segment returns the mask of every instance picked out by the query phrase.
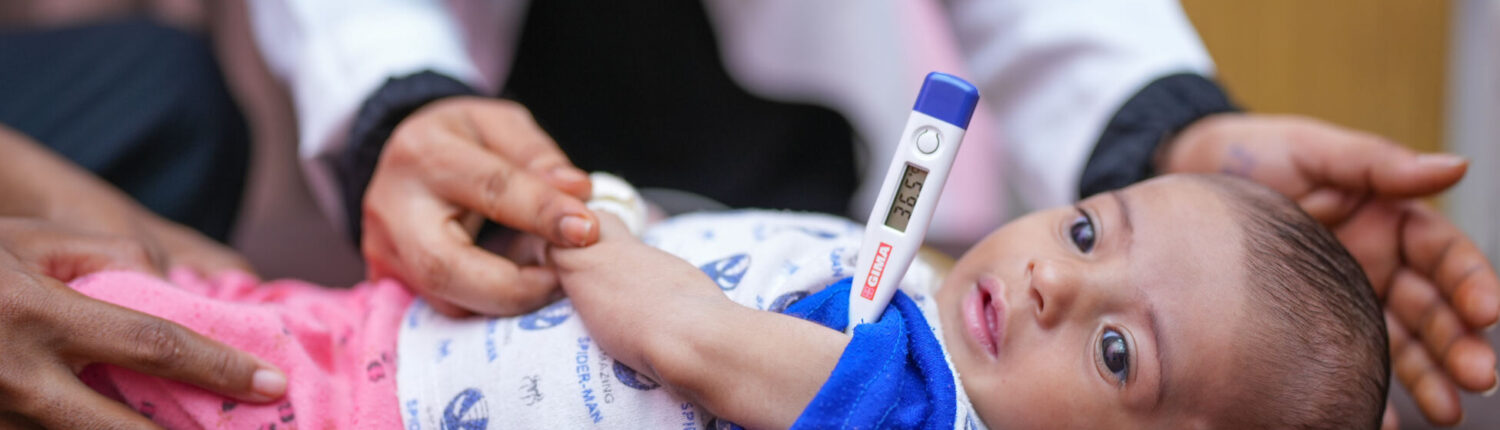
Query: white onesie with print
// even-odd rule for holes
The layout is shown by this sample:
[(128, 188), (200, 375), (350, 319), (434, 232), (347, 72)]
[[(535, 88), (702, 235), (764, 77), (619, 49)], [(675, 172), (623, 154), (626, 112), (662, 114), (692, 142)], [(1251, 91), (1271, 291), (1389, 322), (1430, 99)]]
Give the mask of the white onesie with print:
[[(500, 428), (727, 428), (729, 423), (716, 420), (694, 405), (680, 399), (601, 352), (566, 299), (526, 316), (492, 319), (453, 319), (442, 316), (420, 299), (410, 307), (399, 334), (397, 381), (403, 420), (408, 430), (483, 429), (492, 420)], [(733, 301), (745, 306), (776, 312), (842, 278), (851, 276), (864, 228), (845, 219), (815, 214), (765, 211), (738, 211), (678, 216), (647, 229), (642, 240), (702, 268)], [(900, 286), (922, 309), (933, 329), (941, 332), (929, 291), (937, 286), (933, 267), (918, 258)], [(975, 425), (966, 395), (959, 388), (957, 426)], [(645, 308), (639, 312), (673, 312), (665, 308)]]

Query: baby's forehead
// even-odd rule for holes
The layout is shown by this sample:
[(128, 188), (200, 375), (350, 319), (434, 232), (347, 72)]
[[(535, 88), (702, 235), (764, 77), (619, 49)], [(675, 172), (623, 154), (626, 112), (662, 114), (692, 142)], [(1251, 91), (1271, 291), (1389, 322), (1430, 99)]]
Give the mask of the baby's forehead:
[[(1221, 175), (1172, 174), (1157, 177), (1122, 188), (1119, 192), (1134, 194), (1148, 194), (1147, 190), (1154, 190), (1181, 196), (1194, 200), (1201, 200), (1216, 199), (1226, 201), (1237, 201), (1244, 198), (1240, 189), (1244, 181)], [(1150, 199), (1143, 204), (1152, 204)]]
[(1216, 200), (1229, 206), (1232, 211), (1260, 210), (1275, 211), (1295, 210), (1297, 205), (1275, 191), (1247, 179), (1221, 174), (1172, 174), (1158, 177), (1129, 186), (1121, 190), (1154, 188), (1160, 191), (1181, 195), (1191, 200), (1200, 201)]
[[(1095, 196), (1097, 207), (1116, 206), (1123, 224), (1129, 224), (1132, 259), (1155, 258), (1147, 270), (1177, 274), (1201, 271), (1201, 279), (1218, 283), (1234, 278), (1237, 271), (1251, 256), (1245, 253), (1245, 245), (1257, 235), (1269, 233), (1250, 229), (1245, 222), (1245, 211), (1262, 210), (1286, 210), (1273, 201), (1267, 201), (1252, 189), (1240, 189), (1237, 183), (1216, 181), (1214, 176), (1190, 175), (1172, 175), (1151, 180), (1105, 195)], [(1120, 227), (1103, 234), (1121, 234)], [(1117, 200), (1119, 205), (1104, 200)]]

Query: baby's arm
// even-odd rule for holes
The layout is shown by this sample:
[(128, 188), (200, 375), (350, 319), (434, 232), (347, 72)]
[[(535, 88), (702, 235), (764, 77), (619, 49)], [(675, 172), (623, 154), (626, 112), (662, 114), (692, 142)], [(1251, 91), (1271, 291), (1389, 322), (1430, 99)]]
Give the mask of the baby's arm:
[(608, 354), (717, 416), (751, 428), (786, 428), (792, 425), (832, 372), (850, 338), (842, 333), (795, 317), (743, 307), (728, 299), (710, 278), (685, 261), (635, 240), (615, 216), (601, 213), (601, 240), (587, 248), (551, 249), (547, 257), (556, 268), (564, 289), (595, 340)]

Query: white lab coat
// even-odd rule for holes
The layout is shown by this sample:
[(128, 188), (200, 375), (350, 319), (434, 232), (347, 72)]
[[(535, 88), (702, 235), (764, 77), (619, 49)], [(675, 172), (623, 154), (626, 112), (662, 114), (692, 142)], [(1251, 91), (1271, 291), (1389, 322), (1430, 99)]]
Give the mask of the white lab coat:
[[(978, 86), (983, 96), (927, 238), (933, 243), (972, 244), (1017, 211), (1061, 205), (1076, 200), (1080, 175), (1105, 124), (1129, 97), (1155, 79), (1176, 73), (1211, 74), (1213, 64), (1177, 2), (1168, 0), (882, 0), (707, 0), (705, 5), (730, 77), (750, 92), (770, 99), (821, 104), (840, 112), (850, 121), (860, 146), (861, 185), (851, 203), (853, 219), (865, 219), (924, 74), (937, 69), (966, 78)], [(344, 217), (331, 159), (346, 145), (348, 128), (361, 103), (388, 79), (430, 69), (492, 94), (504, 84), (525, 14), (525, 1), (347, 0), (260, 0), (249, 2), (255, 39), (271, 69), (291, 90), (299, 122), (300, 156), (319, 205), (342, 230)]]

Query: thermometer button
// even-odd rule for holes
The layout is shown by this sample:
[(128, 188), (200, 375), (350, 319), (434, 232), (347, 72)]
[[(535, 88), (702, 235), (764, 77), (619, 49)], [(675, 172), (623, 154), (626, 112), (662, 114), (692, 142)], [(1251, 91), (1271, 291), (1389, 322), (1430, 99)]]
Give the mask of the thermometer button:
[(918, 131), (915, 140), (917, 148), (924, 154), (931, 154), (937, 151), (941, 142), (940, 134), (937, 130), (930, 127), (924, 127)]

